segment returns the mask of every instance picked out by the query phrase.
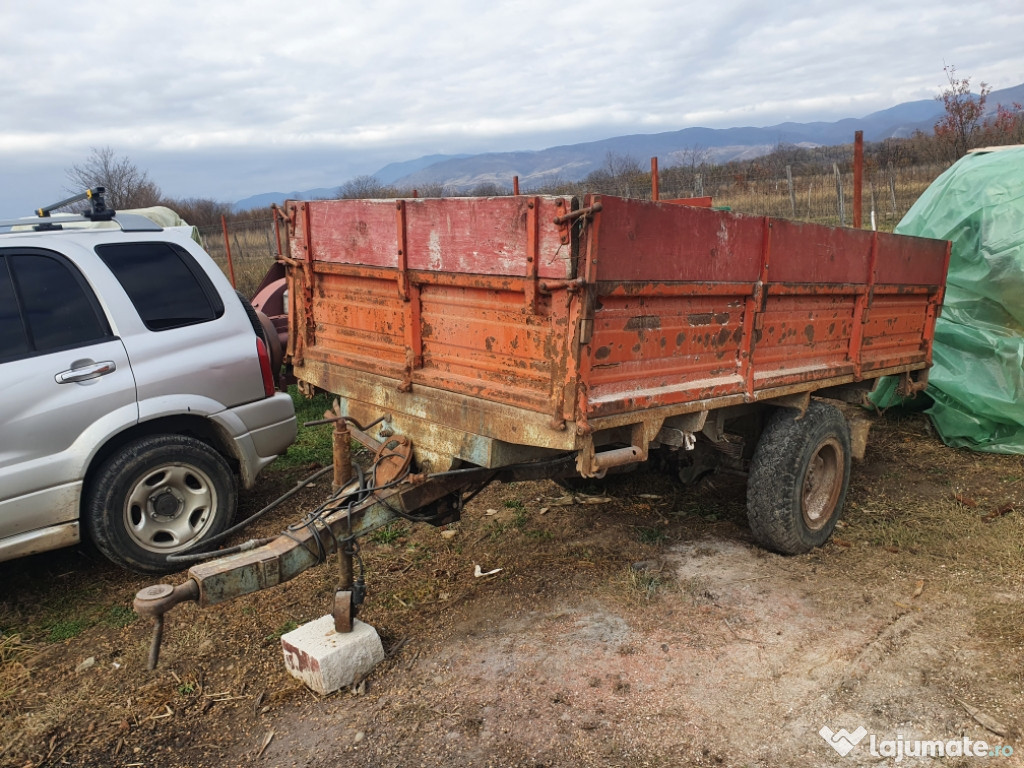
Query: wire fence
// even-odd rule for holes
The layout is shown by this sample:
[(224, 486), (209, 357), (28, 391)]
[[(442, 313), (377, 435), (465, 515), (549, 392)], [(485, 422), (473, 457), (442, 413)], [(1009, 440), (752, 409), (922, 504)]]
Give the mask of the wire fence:
[[(200, 227), (199, 232), (205, 249), (230, 279), (233, 267), (235, 288), (246, 296), (252, 297), (266, 273), (277, 258), (278, 249), (273, 219), (234, 220), (227, 224), (227, 239), (223, 227), (219, 224)], [(228, 246), (230, 246), (231, 268), (228, 261)]]
[[(791, 166), (740, 172), (720, 166), (670, 167), (659, 172), (659, 198), (664, 199), (711, 196), (714, 206), (725, 207), (739, 213), (770, 216), (837, 226), (851, 226), (853, 222), (853, 172), (837, 163), (828, 171), (795, 173)], [(927, 187), (948, 166), (939, 164), (902, 167), (867, 168), (863, 177), (862, 204), (862, 227), (891, 231)], [(578, 195), (589, 192), (647, 199), (651, 197), (649, 172), (635, 172), (577, 183), (561, 184), (536, 191)]]
[[(697, 185), (704, 195), (711, 195), (715, 205), (727, 206), (737, 212), (807, 221), (834, 226), (851, 226), (853, 222), (854, 185), (852, 172), (844, 172), (834, 165), (832, 174), (824, 173), (794, 176), (791, 171), (779, 177), (764, 179), (710, 179)], [(862, 191), (862, 227), (891, 232), (920, 195), (947, 166), (938, 165), (901, 168), (870, 169), (864, 173)], [(700, 196), (687, 190), (686, 195)]]

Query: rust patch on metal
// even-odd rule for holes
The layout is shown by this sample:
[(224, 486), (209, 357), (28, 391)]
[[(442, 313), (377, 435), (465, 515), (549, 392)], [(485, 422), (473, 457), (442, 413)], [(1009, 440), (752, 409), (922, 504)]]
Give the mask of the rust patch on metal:
[(659, 330), (661, 327), (661, 318), (655, 315), (644, 315), (630, 318), (626, 323), (624, 329), (628, 331), (647, 330)]

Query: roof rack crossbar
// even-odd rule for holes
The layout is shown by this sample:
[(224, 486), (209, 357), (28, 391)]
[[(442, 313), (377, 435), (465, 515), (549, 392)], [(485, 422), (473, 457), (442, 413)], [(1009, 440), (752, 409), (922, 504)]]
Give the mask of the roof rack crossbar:
[(37, 209), (36, 213), (39, 218), (46, 218), (53, 211), (86, 199), (90, 202), (90, 210), (81, 214), (92, 221), (109, 221), (114, 217), (115, 213), (114, 209), (108, 207), (105, 200), (106, 188), (102, 186), (97, 186), (71, 197), (48, 206)]

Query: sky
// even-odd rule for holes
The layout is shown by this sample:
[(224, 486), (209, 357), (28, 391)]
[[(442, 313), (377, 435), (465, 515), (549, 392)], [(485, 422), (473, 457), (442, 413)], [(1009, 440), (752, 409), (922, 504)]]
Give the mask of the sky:
[(318, 0), (226, 3), (219, 0), (108, 0), (55, 4), (0, 0), (0, 24), (6, 33), (0, 56), (0, 217), (19, 216), (69, 195), (67, 168), (87, 160), (92, 148), (107, 147), (141, 167), (167, 196), (232, 202), (254, 194), (336, 186), (388, 164), (427, 155), (539, 149), (633, 133), (653, 133), (697, 126), (720, 128), (860, 117), (905, 101), (934, 98), (945, 83), (944, 65), (997, 89), (1024, 83), (1024, 5), (1020, 0), (899, 0), (754, 2), (742, 0), (588, 0), (488, 2), (484, 0)]

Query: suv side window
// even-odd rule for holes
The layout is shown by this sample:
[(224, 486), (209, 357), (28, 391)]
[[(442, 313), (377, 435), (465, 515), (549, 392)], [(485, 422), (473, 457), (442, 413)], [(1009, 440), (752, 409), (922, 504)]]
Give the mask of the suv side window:
[(46, 252), (22, 252), (0, 255), (0, 361), (76, 347), (109, 338), (111, 333), (105, 318), (100, 311), (91, 292), (76, 269), (57, 254)]
[(223, 303), (206, 274), (187, 251), (174, 244), (158, 242), (139, 242), (96, 246), (96, 252), (122, 285), (147, 328), (153, 331), (166, 330), (210, 321), (220, 317), (224, 310)]
[(13, 282), (9, 269), (6, 258), (0, 258), (0, 361), (6, 360), (17, 357), (24, 356), (30, 349), (26, 330), (15, 298)]

